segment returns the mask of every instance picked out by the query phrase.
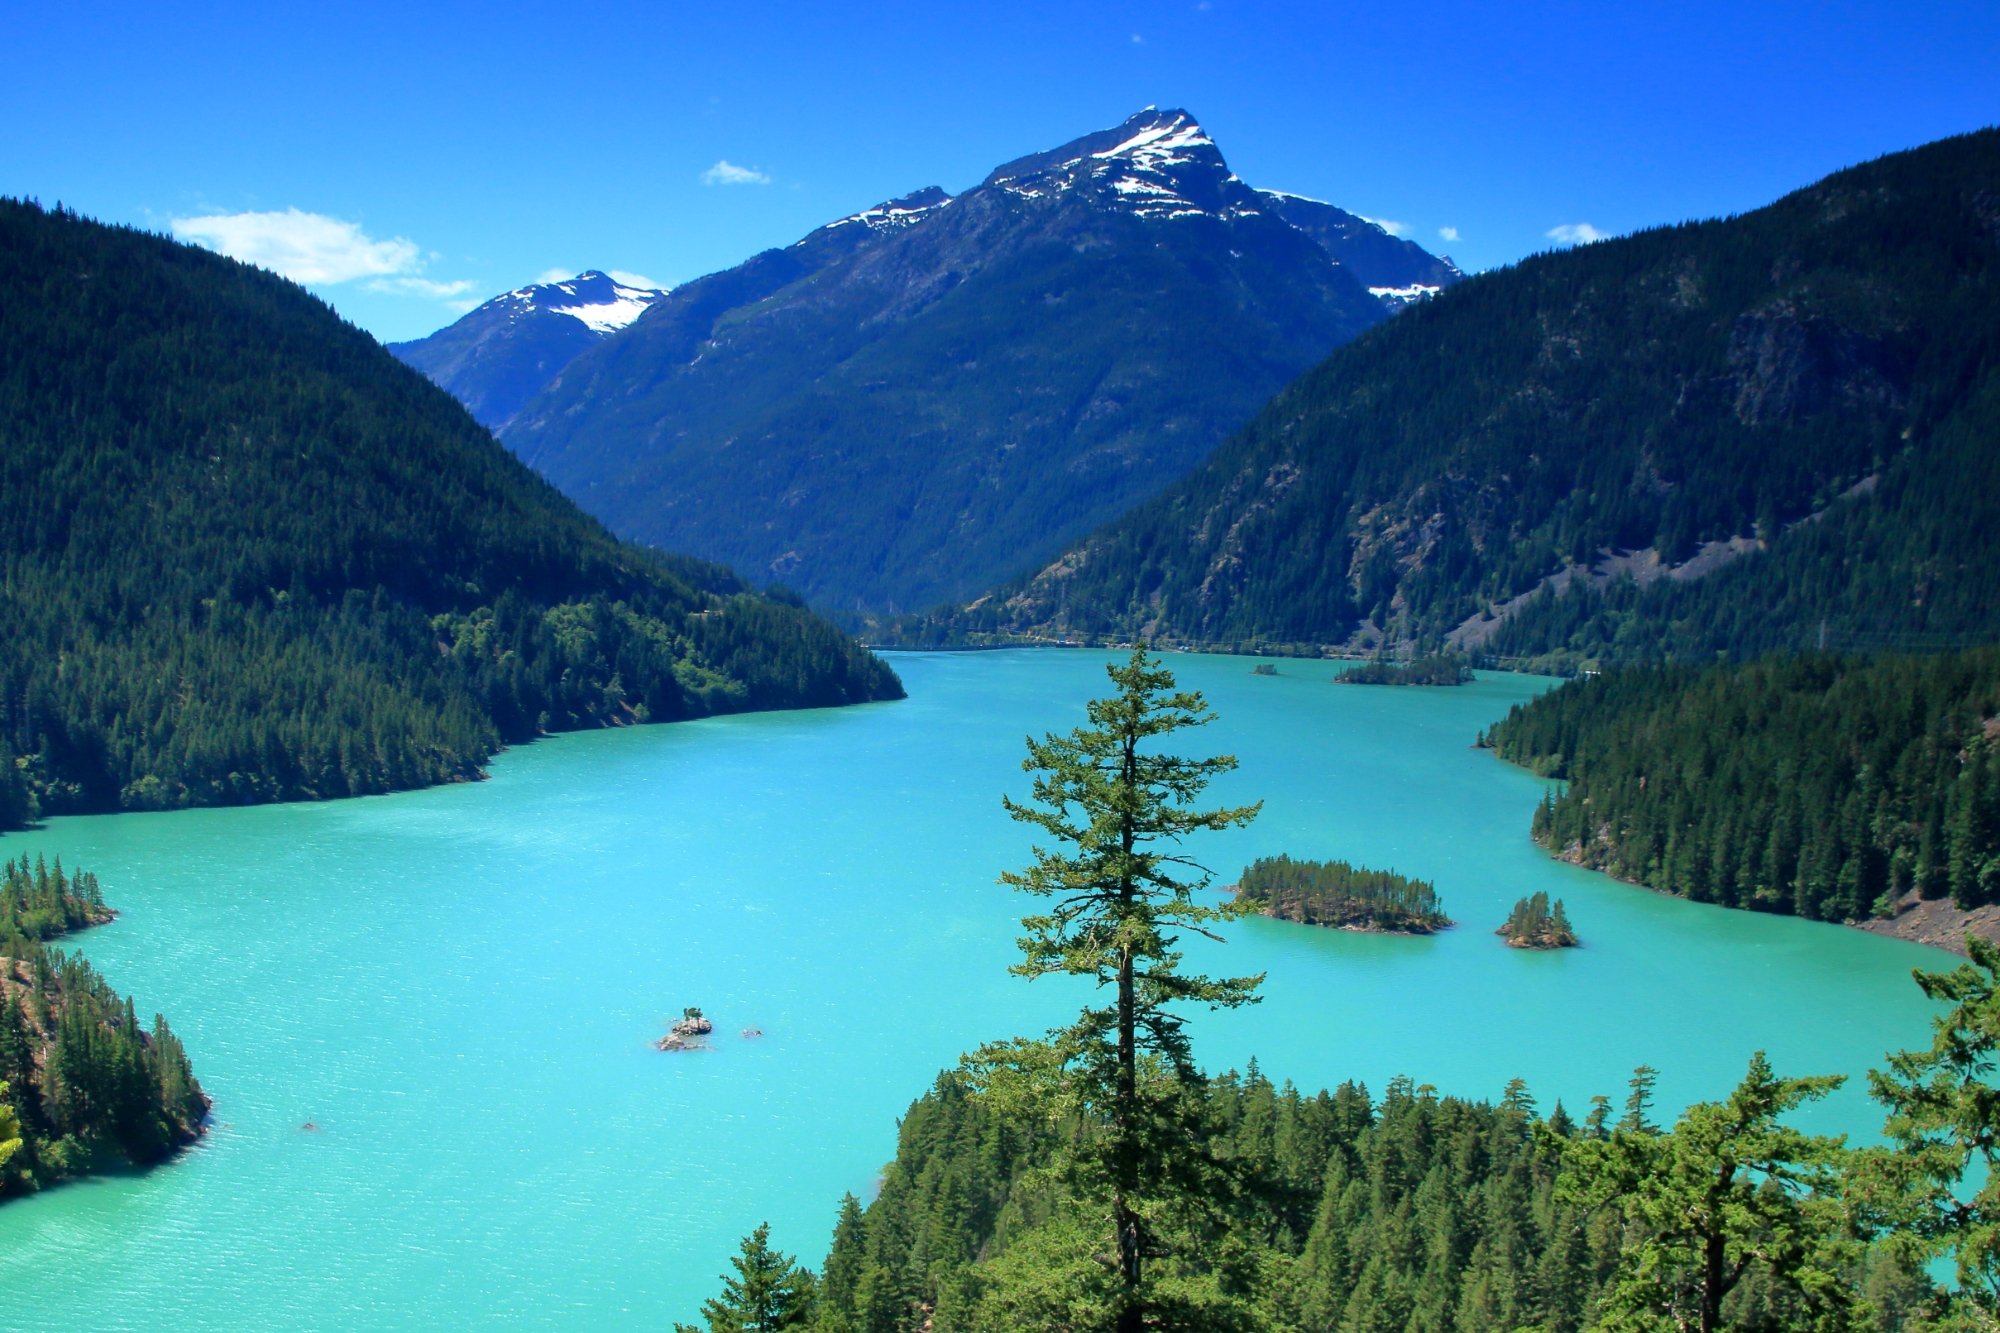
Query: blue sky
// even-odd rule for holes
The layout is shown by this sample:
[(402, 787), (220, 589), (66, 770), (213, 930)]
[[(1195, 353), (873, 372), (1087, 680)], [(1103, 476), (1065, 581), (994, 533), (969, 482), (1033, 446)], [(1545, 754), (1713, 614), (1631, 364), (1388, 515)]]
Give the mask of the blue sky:
[(0, 193), (58, 200), (92, 216), (191, 235), (289, 272), (383, 339), (416, 337), (456, 318), (456, 308), (559, 269), (603, 268), (674, 283), (730, 265), (842, 215), (931, 183), (963, 190), (999, 162), (1117, 122), (1147, 103), (1190, 109), (1251, 184), (1309, 194), (1406, 227), (1408, 236), (1475, 269), (1504, 264), (1587, 228), (1600, 234), (1754, 207), (1845, 164), (2000, 121), (2000, 4), (1292, 4), (1207, 0), (1124, 3), (607, 4), (213, 4), (17, 4), (0, 53)]

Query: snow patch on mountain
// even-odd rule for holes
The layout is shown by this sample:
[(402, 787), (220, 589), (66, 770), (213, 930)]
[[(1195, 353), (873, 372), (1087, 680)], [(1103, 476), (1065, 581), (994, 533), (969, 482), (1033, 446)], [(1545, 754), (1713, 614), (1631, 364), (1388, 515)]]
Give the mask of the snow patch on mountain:
[(1103, 160), (1124, 157), (1145, 168), (1158, 170), (1169, 166), (1190, 164), (1193, 160), (1185, 150), (1203, 147), (1212, 149), (1216, 146), (1197, 123), (1181, 115), (1167, 124), (1146, 129), (1108, 150), (1092, 154), (1093, 158)]
[(570, 316), (602, 336), (628, 326), (653, 304), (668, 294), (666, 289), (644, 289), (621, 283), (601, 271), (589, 270), (565, 282), (532, 285), (505, 293), (488, 304), (506, 307), (510, 319), (516, 320), (535, 311)]
[(887, 201), (874, 207), (827, 224), (818, 230), (825, 232), (852, 225), (859, 224), (874, 232), (897, 231), (921, 222), (953, 202), (953, 198), (940, 188), (933, 186), (899, 198)]
[(613, 300), (586, 304), (547, 307), (551, 313), (572, 316), (597, 333), (609, 333), (625, 327), (635, 320), (663, 294), (624, 287), (614, 287), (616, 294)]
[(1394, 287), (1372, 286), (1368, 288), (1369, 293), (1394, 309), (1436, 296), (1443, 288), (1439, 285), (1413, 284), (1405, 287)]

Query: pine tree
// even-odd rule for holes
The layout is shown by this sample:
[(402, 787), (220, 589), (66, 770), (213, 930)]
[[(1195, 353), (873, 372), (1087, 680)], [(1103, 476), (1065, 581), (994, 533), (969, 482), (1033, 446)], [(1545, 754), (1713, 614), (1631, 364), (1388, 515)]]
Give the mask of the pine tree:
[[(775, 1333), (779, 1330), (805, 1327), (812, 1315), (813, 1281), (810, 1273), (769, 1245), (769, 1224), (764, 1222), (742, 1241), (739, 1254), (730, 1260), (736, 1276), (723, 1275), (723, 1294), (705, 1301), (702, 1312), (707, 1333)], [(692, 1325), (676, 1324), (676, 1333), (705, 1333)]]
[(1724, 1327), (1724, 1300), (1748, 1277), (1786, 1304), (1786, 1328), (1847, 1330), (1853, 1298), (1848, 1277), (1858, 1256), (1838, 1194), (1847, 1156), (1839, 1139), (1811, 1136), (1780, 1124), (1780, 1117), (1839, 1086), (1841, 1076), (1779, 1079), (1761, 1051), (1727, 1101), (1690, 1106), (1672, 1131), (1663, 1133), (1646, 1125), (1641, 1091), (1651, 1080), (1634, 1078), (1634, 1104), (1607, 1140), (1577, 1139), (1568, 1144), (1559, 1197), (1586, 1207), (1615, 1211), (1628, 1226), (1615, 1273), (1600, 1303), (1597, 1326), (1606, 1330), (1696, 1329), (1712, 1333)]
[[(1235, 768), (1233, 756), (1191, 759), (1155, 752), (1158, 739), (1213, 720), (1200, 693), (1176, 691), (1173, 675), (1140, 647), (1125, 664), (1107, 667), (1116, 692), (1088, 704), (1088, 724), (1029, 744), (1024, 769), (1035, 774), (1032, 806), (1003, 800), (1007, 813), (1048, 835), (1059, 848), (1035, 847), (1033, 864), (1001, 881), (1052, 903), (1048, 911), (1024, 917), (1023, 961), (1011, 970), (1029, 979), (1054, 974), (1088, 977), (1113, 993), (1111, 1004), (1085, 1009), (1074, 1023), (1053, 1033), (1058, 1054), (1102, 1126), (1089, 1166), (1108, 1199), (1119, 1294), (1115, 1328), (1124, 1333), (1143, 1327), (1149, 1304), (1143, 1263), (1161, 1244), (1157, 1222), (1171, 1197), (1183, 1161), (1204, 1151), (1187, 1129), (1184, 1100), (1170, 1082), (1199, 1083), (1180, 1016), (1169, 1006), (1186, 1000), (1227, 1008), (1251, 1002), (1261, 977), (1208, 978), (1179, 970), (1178, 930), (1217, 938), (1209, 926), (1241, 913), (1247, 904), (1207, 905), (1193, 896), (1210, 882), (1209, 872), (1177, 850), (1187, 834), (1247, 824), (1260, 806), (1194, 808), (1211, 779)], [(1155, 1068), (1172, 1079), (1148, 1077)]]
[(1894, 1149), (1869, 1151), (1867, 1175), (1886, 1197), (1899, 1234), (1922, 1259), (1949, 1257), (1956, 1263), (1957, 1301), (1975, 1308), (1989, 1326), (2000, 1314), (2000, 1096), (1996, 1096), (1995, 1063), (2000, 1054), (2000, 947), (1968, 933), (1966, 943), (1970, 961), (1947, 973), (1916, 973), (1918, 984), (1929, 998), (1953, 1006), (1934, 1020), (1932, 1047), (1891, 1055), (1887, 1069), (1870, 1071), (1871, 1093), (1889, 1110), (1884, 1130)]

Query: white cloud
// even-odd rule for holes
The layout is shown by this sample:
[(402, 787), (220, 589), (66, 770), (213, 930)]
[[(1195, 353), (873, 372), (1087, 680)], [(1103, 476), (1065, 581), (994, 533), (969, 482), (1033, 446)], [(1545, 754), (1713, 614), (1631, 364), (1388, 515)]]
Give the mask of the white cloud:
[(1388, 219), (1367, 217), (1363, 216), (1363, 220), (1379, 227), (1393, 237), (1401, 237), (1407, 234), (1411, 229), (1410, 225), (1404, 222)]
[(170, 219), (170, 227), (175, 237), (194, 242), (238, 260), (262, 266), (303, 284), (335, 284), (360, 278), (413, 274), (421, 268), (421, 253), (416, 243), (401, 237), (378, 241), (367, 236), (358, 224), (289, 207), (284, 212), (251, 212)]
[(1438, 228), (1438, 235), (1443, 241), (1455, 243), (1462, 238), (1458, 228), (1451, 226), (1446, 226)]
[(769, 184), (772, 178), (762, 171), (733, 164), (724, 158), (705, 171), (701, 178), (705, 185), (722, 185)]
[(1130, 37), (1131, 43), (1135, 45), (1141, 45), (1145, 44), (1145, 39), (1141, 34), (1133, 33)]
[(546, 285), (568, 281), (578, 276), (580, 270), (561, 267), (553, 267), (542, 271), (533, 281), (534, 285)]
[(1591, 244), (1608, 238), (1610, 234), (1587, 223), (1563, 224), (1550, 229), (1545, 234), (1547, 238), (1563, 245)]
[(388, 294), (414, 294), (442, 300), (462, 296), (475, 286), (470, 279), (441, 282), (414, 276), (396, 276), (372, 279), (365, 285), (367, 290)]

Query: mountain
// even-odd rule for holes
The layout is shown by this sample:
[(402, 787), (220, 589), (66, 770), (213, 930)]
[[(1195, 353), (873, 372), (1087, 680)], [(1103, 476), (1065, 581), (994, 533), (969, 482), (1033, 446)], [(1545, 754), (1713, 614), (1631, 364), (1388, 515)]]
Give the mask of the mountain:
[(1000, 635), (1148, 637), (1196, 642), (1368, 646), (1386, 638), (1536, 659), (1705, 657), (1789, 646), (1934, 646), (2000, 636), (2000, 478), (1991, 443), (2000, 436), (2000, 131), (1988, 130), (1873, 161), (1740, 217), (1675, 226), (1533, 259), (1461, 283), (1338, 351), (1287, 389), (1186, 479), (1012, 585), (900, 632), (916, 642)]
[(632, 322), (669, 293), (626, 285), (599, 271), (589, 270), (566, 282), (530, 285), (484, 302), (455, 323), (420, 340), (389, 344), (389, 350), (460, 400), (484, 426), (497, 430), (574, 358)]
[(900, 694), (888, 668), (807, 612), (751, 593), (725, 569), (623, 545), (505, 452), (458, 404), (291, 282), (193, 247), (14, 201), (0, 201), (0, 541), (0, 824), (42, 813), (184, 806), (349, 795), (472, 777), (498, 746), (548, 731), (757, 708), (835, 704)]
[(1259, 190), (1262, 205), (1315, 240), (1391, 310), (1437, 294), (1464, 276), (1449, 258), (1433, 256), (1414, 243), (1390, 233), (1382, 224), (1316, 199), (1272, 190)]
[(1449, 285), (1457, 271), (1348, 213), (1261, 194), (1233, 175), (1215, 144), (1185, 111), (1147, 110), (1117, 127), (1005, 164), (959, 196), (933, 187), (832, 222), (791, 245), (679, 287), (630, 328), (581, 355), (501, 429), (502, 441), (621, 535), (732, 563), (754, 580), (778, 580), (832, 609), (921, 607), (967, 593), (1024, 568), (1181, 475), (1291, 377), (1401, 304), (1368, 286)]

